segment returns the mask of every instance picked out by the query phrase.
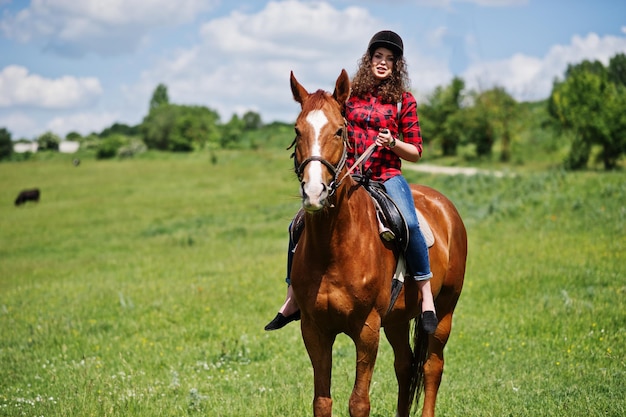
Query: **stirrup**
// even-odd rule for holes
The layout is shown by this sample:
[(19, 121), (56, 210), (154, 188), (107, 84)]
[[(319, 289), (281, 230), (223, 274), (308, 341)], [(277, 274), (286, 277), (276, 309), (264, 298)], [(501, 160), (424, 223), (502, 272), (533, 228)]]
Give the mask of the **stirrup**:
[(385, 226), (382, 221), (380, 217), (380, 212), (377, 212), (377, 217), (379, 232), (379, 234), (382, 239), (386, 241), (391, 241), (395, 239), (395, 235), (392, 230)]
[(381, 226), (383, 227), (379, 229), (379, 233), (382, 239), (386, 241), (391, 241), (395, 239), (395, 235), (392, 230), (384, 226)]

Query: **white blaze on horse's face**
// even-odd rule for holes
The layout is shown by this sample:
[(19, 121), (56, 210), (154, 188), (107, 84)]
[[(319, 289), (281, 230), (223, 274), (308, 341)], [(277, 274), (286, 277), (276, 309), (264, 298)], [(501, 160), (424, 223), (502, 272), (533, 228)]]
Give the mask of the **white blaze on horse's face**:
[[(320, 210), (323, 206), (325, 201), (328, 196), (329, 187), (325, 184), (323, 176), (323, 167), (321, 162), (317, 161), (312, 161), (307, 165), (302, 182), (301, 191), (304, 209), (310, 212)], [(310, 124), (313, 129), (314, 135), (310, 151), (310, 157), (321, 157), (320, 137), (323, 127), (328, 123), (328, 119), (322, 110), (314, 110), (307, 115), (305, 120)]]

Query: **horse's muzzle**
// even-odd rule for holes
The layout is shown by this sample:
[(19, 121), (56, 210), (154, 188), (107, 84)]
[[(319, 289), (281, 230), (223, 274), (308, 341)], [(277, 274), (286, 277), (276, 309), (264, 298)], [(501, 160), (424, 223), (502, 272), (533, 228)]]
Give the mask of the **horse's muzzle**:
[(310, 183), (302, 182), (301, 186), (302, 206), (304, 210), (310, 213), (316, 212), (324, 208), (330, 193), (330, 187), (323, 183), (317, 183), (313, 185)]

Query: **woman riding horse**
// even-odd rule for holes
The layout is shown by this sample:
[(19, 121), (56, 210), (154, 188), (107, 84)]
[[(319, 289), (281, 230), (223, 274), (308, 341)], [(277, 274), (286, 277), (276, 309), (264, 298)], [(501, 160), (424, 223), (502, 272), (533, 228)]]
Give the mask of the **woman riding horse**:
[[(421, 158), (422, 150), (422, 141), (414, 96), (409, 91), (409, 79), (403, 52), (403, 40), (394, 32), (386, 30), (375, 34), (371, 39), (353, 81), (351, 96), (347, 101), (345, 113), (348, 124), (348, 136), (350, 145), (348, 149), (347, 164), (352, 167), (358, 158), (373, 144), (377, 146), (363, 166), (354, 168), (362, 175), (367, 175), (371, 180), (383, 183), (385, 190), (399, 208), (407, 224), (409, 232), (408, 245), (405, 256), (409, 271), (418, 284), (422, 300), (422, 325), (427, 333), (433, 334), (438, 324), (430, 283), (431, 273), (427, 247), (416, 216), (411, 190), (401, 171), (401, 159), (416, 163)], [(300, 310), (293, 296), (291, 285), (291, 268), (295, 243), (290, 229), (287, 275), (288, 292), (284, 303), (275, 317), (264, 329), (273, 330), (281, 328), (290, 322), (300, 318)], [(399, 115), (397, 103), (401, 103)]]
[[(421, 417), (433, 417), (444, 364), (443, 350), (450, 335), (453, 313), (462, 289), (467, 251), (467, 239), (462, 220), (452, 203), (444, 196), (431, 188), (417, 185), (410, 186), (415, 206), (431, 226), (435, 243), (428, 249), (433, 276), (431, 285), (440, 319), (434, 334), (428, 335), (415, 324), (419, 311), (418, 281), (408, 279), (393, 304), (391, 279), (401, 254), (395, 245), (380, 238), (375, 205), (364, 185), (352, 178), (346, 165), (348, 141), (346, 123), (342, 113), (351, 87), (345, 69), (338, 78), (333, 95), (320, 90), (310, 95), (291, 74), (292, 94), (302, 109), (296, 121), (296, 134), (293, 157), (302, 197), (304, 226), (295, 251), (291, 270), (293, 294), (301, 313), (301, 333), (314, 370), (314, 417), (332, 417), (331, 381), (332, 365), (332, 348), (337, 334), (344, 333), (353, 340), (356, 348), (356, 376), (349, 405), (350, 417), (368, 417), (370, 412), (369, 389), (378, 351), (381, 327), (394, 351), (394, 366), (398, 384), (397, 417), (408, 417), (412, 405), (425, 392)], [(415, 331), (411, 340), (411, 326)]]

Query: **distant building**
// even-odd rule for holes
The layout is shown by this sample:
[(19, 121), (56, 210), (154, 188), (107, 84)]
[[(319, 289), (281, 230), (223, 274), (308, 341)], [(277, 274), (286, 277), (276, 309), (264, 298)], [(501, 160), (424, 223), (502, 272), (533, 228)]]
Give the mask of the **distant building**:
[[(34, 141), (32, 142), (22, 142), (14, 143), (13, 148), (14, 152), (18, 153), (22, 153), (29, 152), (36, 153), (38, 149), (38, 143)], [(77, 152), (80, 146), (80, 143), (76, 141), (61, 141), (59, 144), (59, 152), (64, 153), (73, 153)]]
[(64, 153), (73, 153), (77, 152), (80, 146), (80, 143), (76, 141), (61, 141), (59, 144), (59, 152)]
[(38, 143), (36, 142), (18, 142), (13, 145), (13, 148), (14, 152), (19, 153), (31, 152), (33, 153), (37, 152), (38, 148)]

